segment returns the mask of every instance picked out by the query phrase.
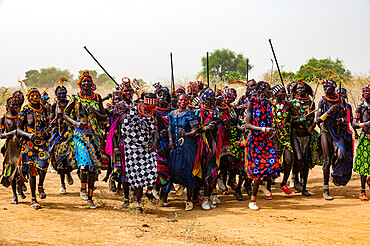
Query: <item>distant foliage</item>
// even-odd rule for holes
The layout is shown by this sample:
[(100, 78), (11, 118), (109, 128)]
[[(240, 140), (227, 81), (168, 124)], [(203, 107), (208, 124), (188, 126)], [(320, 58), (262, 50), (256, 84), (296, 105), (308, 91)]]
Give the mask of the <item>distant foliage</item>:
[[(247, 58), (242, 54), (236, 54), (235, 52), (228, 49), (217, 49), (209, 54), (209, 69), (210, 77), (212, 76), (217, 77), (221, 80), (225, 80), (224, 76), (225, 77), (230, 73), (232, 74), (229, 76), (234, 76), (239, 75), (239, 79), (245, 79), (247, 68)], [(207, 74), (207, 59), (204, 55), (201, 60), (202, 62), (202, 69), (201, 73), (203, 74), (205, 79)], [(253, 68), (249, 63), (249, 70)]]
[(301, 66), (299, 70), (296, 74), (296, 78), (302, 78), (309, 81), (316, 79), (325, 79), (342, 80), (351, 78), (351, 72), (343, 66), (343, 61), (338, 58), (337, 57), (335, 61), (330, 58), (321, 59), (319, 60), (315, 58), (311, 58), (311, 59)]
[(47, 87), (50, 88), (56, 87), (58, 85), (60, 76), (61, 77), (66, 77), (69, 82), (73, 79), (73, 75), (71, 74), (69, 70), (62, 70), (58, 68), (52, 67), (48, 67), (50, 68), (41, 68), (40, 71), (33, 69), (25, 72), (25, 78), (23, 81), (27, 86), (28, 88), (35, 87), (40, 88), (38, 89), (42, 90)]

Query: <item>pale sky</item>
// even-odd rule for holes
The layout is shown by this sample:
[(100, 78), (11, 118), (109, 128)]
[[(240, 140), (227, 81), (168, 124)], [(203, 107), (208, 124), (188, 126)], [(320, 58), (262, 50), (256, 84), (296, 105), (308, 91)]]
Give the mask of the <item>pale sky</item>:
[(122, 0), (90, 0), (86, 1), (70, 0), (57, 1), (47, 0), (0, 0), (0, 86), (16, 85), (18, 76), (23, 80), (25, 71), (53, 66), (62, 69), (69, 69), (76, 77), (79, 69), (95, 69), (100, 73), (104, 73), (82, 47), (86, 45), (111, 75), (119, 79), (125, 76), (140, 78), (152, 82), (170, 80), (170, 66), (169, 53), (173, 51), (175, 79), (184, 78), (195, 79), (195, 75), (201, 70), (201, 58), (208, 51), (224, 48), (243, 53), (254, 67), (250, 72), (249, 78), (258, 78), (271, 67), (272, 54), (268, 41), (271, 37), (280, 66), (284, 64), (284, 70), (296, 72), (302, 64), (312, 57), (320, 59), (329, 57), (342, 59), (346, 67), (355, 73), (366, 73), (370, 71), (370, 0), (364, 0), (227, 0), (141, 0), (132, 1)]

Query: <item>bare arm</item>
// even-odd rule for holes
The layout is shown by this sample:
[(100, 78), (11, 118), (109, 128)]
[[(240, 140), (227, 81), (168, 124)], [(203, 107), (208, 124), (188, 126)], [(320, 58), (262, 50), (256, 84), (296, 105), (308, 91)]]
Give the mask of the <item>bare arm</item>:
[[(255, 131), (263, 131), (263, 128), (261, 127), (255, 126), (250, 123), (252, 119), (252, 104), (249, 104), (247, 109), (246, 120), (246, 129), (252, 130)], [(274, 133), (274, 129), (272, 128), (267, 128), (264, 130), (270, 134), (272, 134)]]

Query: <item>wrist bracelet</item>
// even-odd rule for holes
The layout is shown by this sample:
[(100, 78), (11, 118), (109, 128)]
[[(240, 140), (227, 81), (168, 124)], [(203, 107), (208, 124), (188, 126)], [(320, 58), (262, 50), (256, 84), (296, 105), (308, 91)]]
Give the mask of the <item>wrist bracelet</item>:
[(325, 121), (328, 116), (328, 114), (327, 113), (323, 114), (320, 118), (320, 120)]
[(365, 124), (364, 123), (360, 123), (359, 126), (361, 128), (365, 127)]
[(266, 127), (262, 127), (262, 132), (266, 132)]

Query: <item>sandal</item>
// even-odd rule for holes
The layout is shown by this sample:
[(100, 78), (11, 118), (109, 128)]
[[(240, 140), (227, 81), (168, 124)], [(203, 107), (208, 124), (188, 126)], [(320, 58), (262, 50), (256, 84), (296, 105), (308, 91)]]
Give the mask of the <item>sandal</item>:
[(34, 208), (36, 210), (41, 209), (41, 205), (35, 200), (31, 202), (31, 208)]
[(226, 190), (221, 193), (224, 195), (229, 195), (229, 192)]
[(45, 192), (45, 188), (44, 190), (43, 186), (38, 186), (39, 197), (40, 199), (44, 199), (48, 196), (47, 195)]
[(361, 201), (368, 201), (368, 198), (367, 198), (365, 193), (363, 192), (359, 194), (359, 197)]

